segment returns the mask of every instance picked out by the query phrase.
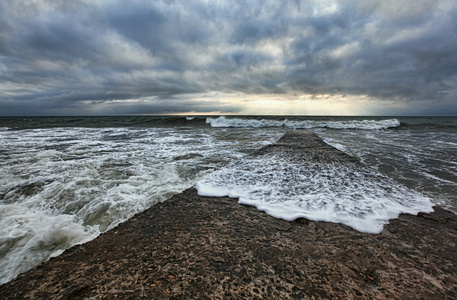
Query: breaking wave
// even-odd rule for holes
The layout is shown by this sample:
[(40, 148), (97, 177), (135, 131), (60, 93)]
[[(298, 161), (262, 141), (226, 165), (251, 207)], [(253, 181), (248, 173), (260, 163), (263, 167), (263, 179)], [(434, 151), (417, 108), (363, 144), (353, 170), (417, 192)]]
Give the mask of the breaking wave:
[(399, 127), (401, 123), (398, 119), (368, 120), (369, 119), (361, 120), (339, 120), (335, 121), (329, 120), (290, 120), (286, 119), (282, 120), (266, 119), (260, 119), (230, 118), (222, 117), (214, 118), (208, 117), (205, 122), (212, 127), (235, 127), (242, 128), (240, 127), (253, 128), (276, 127), (280, 127), (292, 129), (305, 129), (320, 128), (343, 129), (374, 130), (382, 130)]

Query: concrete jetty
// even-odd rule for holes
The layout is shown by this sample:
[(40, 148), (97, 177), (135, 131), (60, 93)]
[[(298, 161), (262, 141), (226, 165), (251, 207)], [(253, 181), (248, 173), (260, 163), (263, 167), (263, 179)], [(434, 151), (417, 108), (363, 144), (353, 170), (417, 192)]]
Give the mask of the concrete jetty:
[[(290, 222), (273, 218), (251, 206), (240, 205), (235, 198), (200, 197), (193, 187), (141, 213), (90, 242), (72, 247), (60, 255), (19, 276), (11, 282), (0, 286), (0, 299), (457, 299), (457, 215), (436, 206), (431, 214), (403, 215), (389, 223), (380, 234), (367, 234), (356, 231), (344, 225), (300, 219)], [(276, 151), (285, 152), (298, 163), (303, 159), (323, 162), (360, 164), (356, 159), (326, 144), (315, 134), (294, 131), (287, 133), (276, 143), (258, 150), (251, 155), (268, 155)]]

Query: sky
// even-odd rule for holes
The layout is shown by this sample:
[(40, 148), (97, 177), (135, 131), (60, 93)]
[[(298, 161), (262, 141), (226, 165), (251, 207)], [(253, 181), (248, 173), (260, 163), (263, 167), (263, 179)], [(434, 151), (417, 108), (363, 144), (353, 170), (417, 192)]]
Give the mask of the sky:
[(376, 115), (457, 115), (457, 1), (453, 0), (264, 0), (239, 1), (219, 0), (131, 0), (127, 1), (105, 0), (23, 0), (0, 2), (0, 115), (70, 115), (195, 114)]

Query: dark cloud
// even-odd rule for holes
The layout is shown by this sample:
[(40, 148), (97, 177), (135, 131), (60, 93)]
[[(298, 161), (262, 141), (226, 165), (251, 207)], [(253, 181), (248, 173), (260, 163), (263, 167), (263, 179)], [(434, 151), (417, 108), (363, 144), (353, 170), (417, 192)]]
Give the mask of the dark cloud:
[[(249, 95), (264, 94), (284, 95), (284, 100), (300, 94), (346, 95), (346, 99), (363, 96), (375, 103), (400, 102), (415, 108), (419, 114), (457, 113), (457, 54), (457, 4), (450, 0), (360, 1), (250, 1), (246, 2), (189, 0), (185, 1), (59, 1), (4, 1), (0, 3), (0, 115), (43, 114), (114, 114), (195, 112), (243, 112), (241, 101), (238, 105), (223, 100), (225, 94)], [(201, 98), (205, 95), (214, 95), (211, 100)]]

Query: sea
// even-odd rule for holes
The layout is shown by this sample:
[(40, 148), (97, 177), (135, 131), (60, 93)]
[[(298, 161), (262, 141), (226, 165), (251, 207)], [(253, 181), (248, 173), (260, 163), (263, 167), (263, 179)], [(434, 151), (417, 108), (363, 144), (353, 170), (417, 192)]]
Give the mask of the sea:
[[(275, 217), (290, 220), (300, 217), (316, 220), (343, 223), (357, 230), (374, 234), (381, 232), (384, 225), (402, 213), (431, 212), (435, 204), (457, 213), (457, 117), (361, 117), (257, 116), (113, 116), (109, 117), (0, 117), (0, 284), (6, 283), (16, 276), (61, 253), (71, 246), (89, 241), (135, 215), (191, 187), (196, 187), (201, 196), (227, 196), (238, 198), (240, 203), (253, 205)], [(336, 164), (298, 163), (283, 156), (262, 161), (250, 154), (258, 149), (274, 142), (291, 129), (314, 132), (326, 143), (356, 158), (365, 165), (364, 171), (349, 169)]]

